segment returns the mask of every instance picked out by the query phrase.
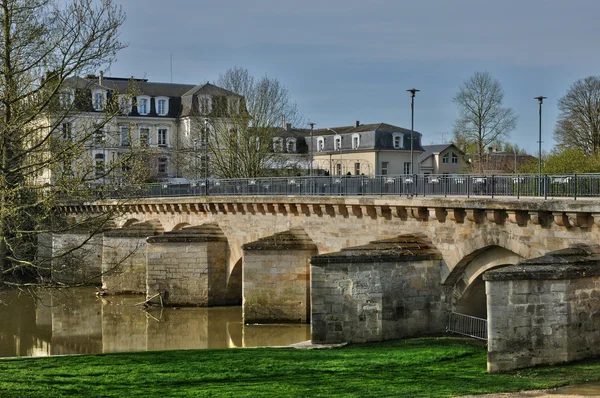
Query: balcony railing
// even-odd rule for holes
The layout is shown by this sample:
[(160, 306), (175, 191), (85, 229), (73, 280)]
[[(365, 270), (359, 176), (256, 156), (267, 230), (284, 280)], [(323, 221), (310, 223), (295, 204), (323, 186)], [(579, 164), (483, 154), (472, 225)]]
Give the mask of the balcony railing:
[[(436, 196), (441, 197), (453, 196), (474, 197), (509, 197), (516, 198), (527, 197), (550, 198), (565, 197), (576, 199), (583, 197), (600, 197), (600, 174), (569, 175), (471, 175), (405, 175), (368, 177), (364, 176), (287, 177), (232, 179), (201, 179), (182, 182), (178, 178), (176, 183), (163, 182), (144, 185), (134, 197), (227, 196), (273, 196), (277, 195), (298, 196), (366, 196), (402, 195), (420, 197)], [(119, 192), (106, 192), (105, 197), (119, 197)]]

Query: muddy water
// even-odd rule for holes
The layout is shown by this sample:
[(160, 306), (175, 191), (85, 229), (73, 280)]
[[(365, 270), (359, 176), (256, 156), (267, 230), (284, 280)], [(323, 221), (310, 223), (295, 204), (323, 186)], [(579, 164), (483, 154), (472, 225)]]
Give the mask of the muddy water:
[(251, 347), (287, 345), (310, 339), (310, 325), (243, 325), (241, 307), (193, 308), (159, 308), (146, 311), (135, 305), (145, 299), (141, 295), (95, 297), (94, 289), (78, 288), (59, 293), (38, 293), (35, 297), (17, 292), (0, 292), (0, 357), (38, 356), (156, 350)]

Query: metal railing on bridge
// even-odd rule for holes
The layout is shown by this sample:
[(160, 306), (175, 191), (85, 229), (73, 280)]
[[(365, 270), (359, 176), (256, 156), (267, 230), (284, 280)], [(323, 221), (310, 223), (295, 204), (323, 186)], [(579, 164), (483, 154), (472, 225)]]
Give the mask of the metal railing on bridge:
[(454, 312), (450, 312), (446, 331), (463, 335), (478, 339), (485, 340), (487, 341), (488, 336), (487, 329), (487, 320), (485, 319)]
[[(600, 197), (600, 174), (572, 174), (568, 175), (411, 175), (385, 176), (352, 176), (286, 177), (231, 179), (213, 179), (187, 180), (183, 184), (179, 178), (177, 183), (166, 182), (147, 184), (135, 193), (134, 197), (223, 196), (259, 195), (268, 196), (277, 195), (320, 196), (346, 196), (369, 195), (373, 196), (394, 195), (421, 196), (512, 197), (540, 197), (544, 198), (567, 197), (575, 199), (582, 197)], [(118, 191), (104, 192), (103, 197), (118, 198), (122, 196)]]

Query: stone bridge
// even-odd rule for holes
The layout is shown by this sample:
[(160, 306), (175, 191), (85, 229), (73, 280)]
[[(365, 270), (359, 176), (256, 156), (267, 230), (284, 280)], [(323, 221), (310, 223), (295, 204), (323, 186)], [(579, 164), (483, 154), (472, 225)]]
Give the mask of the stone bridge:
[[(91, 257), (95, 266), (104, 270), (103, 283), (114, 290), (145, 292), (149, 298), (159, 293), (167, 293), (170, 305), (219, 305), (243, 302), (244, 319), (249, 322), (313, 322), (313, 341), (366, 341), (443, 331), (446, 314), (451, 311), (488, 319), (488, 310), (483, 273), (497, 267), (535, 258), (577, 244), (597, 244), (600, 236), (600, 201), (588, 200), (523, 198), (519, 199), (448, 197), (413, 198), (397, 197), (308, 197), (276, 196), (270, 197), (230, 197), (141, 198), (134, 201), (104, 201), (81, 205), (66, 206), (62, 209), (71, 216), (115, 210), (118, 215), (116, 229), (105, 233), (102, 253)], [(354, 294), (375, 294), (380, 299), (350, 304), (363, 308), (358, 314), (347, 314), (348, 297)], [(386, 282), (395, 278), (409, 278), (393, 289), (403, 289), (386, 298)], [(427, 318), (427, 323), (402, 329), (397, 322)], [(379, 269), (389, 263), (396, 264), (397, 271), (385, 274)], [(54, 249), (65, 246), (65, 236), (54, 237)], [(141, 269), (133, 282), (127, 279), (127, 273), (136, 268)], [(360, 270), (352, 274), (351, 267), (361, 263)], [(118, 256), (128, 258), (119, 265)], [(385, 324), (395, 325), (387, 332)]]

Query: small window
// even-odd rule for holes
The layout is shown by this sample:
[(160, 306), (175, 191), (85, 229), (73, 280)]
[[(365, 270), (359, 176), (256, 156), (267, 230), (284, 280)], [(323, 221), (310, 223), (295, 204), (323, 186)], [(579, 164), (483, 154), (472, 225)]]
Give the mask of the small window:
[(336, 135), (334, 138), (334, 150), (339, 151), (341, 151), (342, 145), (342, 138), (340, 135)]
[(388, 172), (389, 162), (382, 162), (381, 165), (381, 175), (388, 175)]
[(442, 159), (442, 163), (447, 164), (449, 163), (449, 155), (447, 152), (445, 155), (443, 155)]
[(336, 163), (336, 174), (341, 176), (342, 174), (342, 164), (340, 163)]
[(286, 151), (289, 153), (295, 153), (296, 151), (296, 139), (290, 138), (289, 137), (286, 141)]
[(317, 138), (317, 152), (323, 152), (324, 148), (324, 137), (321, 137)]
[(94, 129), (93, 138), (93, 144), (96, 145), (103, 145), (105, 142), (105, 134), (103, 130), (101, 125), (95, 125)]
[(70, 122), (66, 122), (62, 124), (62, 137), (64, 141), (72, 142), (73, 137), (72, 134), (72, 125)]
[(160, 116), (165, 116), (168, 114), (169, 110), (169, 105), (168, 98), (164, 97), (158, 97), (157, 99), (156, 97), (156, 102), (157, 114)]
[(149, 112), (149, 104), (150, 100), (149, 97), (138, 97), (137, 99), (137, 103), (138, 113), (141, 115), (147, 115)]
[(458, 164), (458, 159), (459, 161), (458, 155), (453, 152), (451, 154), (451, 162), (454, 164)]
[(120, 145), (123, 146), (130, 146), (130, 139), (129, 128), (126, 126), (121, 126), (119, 127), (120, 131)]
[(199, 109), (201, 114), (206, 115), (210, 114), (211, 112), (211, 104), (210, 97), (205, 96), (203, 97), (199, 97)]
[(120, 112), (124, 115), (128, 115), (131, 112), (132, 100), (128, 95), (119, 95), (119, 108)]
[(63, 107), (70, 107), (73, 103), (75, 95), (74, 91), (72, 90), (66, 90), (63, 92), (61, 92), (60, 97), (60, 102)]
[(98, 153), (100, 154), (95, 154), (95, 177), (98, 178), (103, 177), (103, 176), (105, 172), (105, 159), (104, 154)]
[(140, 145), (142, 146), (146, 146), (150, 145), (150, 129), (147, 127), (140, 127), (139, 133)]
[(354, 166), (355, 171), (355, 175), (360, 175), (361, 169), (360, 164), (361, 163), (357, 162), (354, 164), (355, 168)]
[(163, 175), (167, 174), (168, 170), (168, 159), (165, 157), (160, 157), (158, 160), (158, 174)]
[(234, 115), (239, 114), (239, 105), (240, 101), (239, 98), (231, 97), (227, 97), (229, 112), (230, 115)]
[(394, 149), (402, 149), (404, 145), (403, 140), (403, 134), (399, 133), (394, 133), (393, 136), (393, 143)]
[(405, 175), (410, 174), (411, 174), (410, 167), (410, 162), (404, 162), (403, 169)]
[(260, 141), (260, 137), (255, 137), (255, 145), (256, 151), (260, 151), (261, 144)]
[(158, 129), (157, 138), (157, 145), (160, 147), (167, 147), (168, 145), (168, 132), (167, 128), (160, 128)]
[(106, 95), (105, 91), (101, 90), (98, 90), (93, 92), (93, 107), (95, 111), (102, 111), (104, 108), (105, 103)]
[(352, 149), (356, 150), (357, 149), (359, 148), (360, 144), (360, 135), (356, 133), (352, 135)]
[(274, 152), (283, 152), (283, 139), (279, 137), (277, 137), (273, 139), (273, 148)]

